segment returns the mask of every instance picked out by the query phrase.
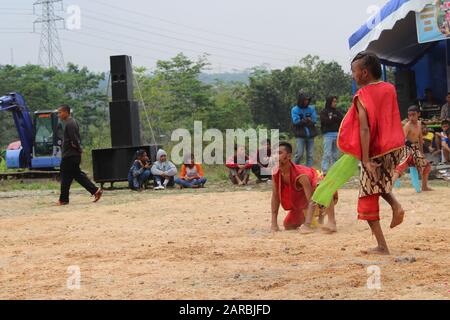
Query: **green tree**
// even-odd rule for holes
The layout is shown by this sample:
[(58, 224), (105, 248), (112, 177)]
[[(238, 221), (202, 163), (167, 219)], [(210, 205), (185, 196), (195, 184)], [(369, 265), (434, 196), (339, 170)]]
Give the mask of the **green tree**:
[(283, 132), (289, 132), (291, 128), (291, 123), (290, 112), (293, 106), (297, 103), (296, 99), (299, 91), (302, 90), (313, 96), (313, 99), (320, 104), (318, 110), (322, 107), (327, 96), (332, 95), (342, 96), (340, 104), (349, 102), (348, 98), (351, 93), (351, 76), (345, 72), (339, 64), (335, 62), (326, 62), (315, 56), (309, 55), (300, 60), (299, 65), (286, 68), (282, 70), (275, 70), (255, 69), (251, 75), (248, 87), (247, 101), (249, 105), (252, 115), (254, 121), (257, 125), (261, 124), (274, 129), (278, 128)]
[[(193, 129), (194, 120), (203, 121), (205, 125), (208, 125), (209, 115), (214, 109), (211, 86), (205, 84), (199, 80), (199, 76), (204, 69), (209, 65), (205, 57), (200, 57), (197, 61), (193, 61), (182, 54), (180, 54), (167, 61), (157, 61), (156, 70), (148, 76), (146, 68), (136, 68), (137, 77), (141, 91), (143, 100), (148, 108), (147, 112), (152, 121), (151, 125), (157, 129), (155, 131), (168, 135), (173, 130), (179, 128)], [(142, 128), (146, 128), (144, 136), (148, 138), (148, 124), (144, 124)], [(144, 114), (146, 123), (147, 115)]]

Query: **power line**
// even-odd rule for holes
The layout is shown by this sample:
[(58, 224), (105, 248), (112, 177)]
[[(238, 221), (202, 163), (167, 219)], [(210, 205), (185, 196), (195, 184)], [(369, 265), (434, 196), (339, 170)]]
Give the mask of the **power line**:
[(14, 12), (10, 13), (2, 11), (1, 13), (0, 11), (0, 15), (5, 15), (12, 16), (10, 15), (19, 16), (33, 16), (33, 14), (31, 13), (16, 13)]
[[(120, 49), (116, 49), (109, 47), (102, 46), (95, 44), (85, 42), (67, 38), (61, 37), (61, 40), (73, 43), (92, 48), (95, 48), (110, 51), (115, 53), (113, 54), (122, 54), (123, 52), (123, 48), (121, 47)], [(129, 52), (133, 56), (140, 57), (146, 59), (152, 59), (155, 63), (158, 61), (162, 60), (162, 59), (150, 56), (151, 55), (144, 55), (137, 53)], [(245, 69), (242, 67), (234, 66), (230, 65), (225, 65), (231, 69)]]
[(5, 34), (33, 34), (33, 32), (29, 31), (31, 32), (21, 31), (0, 31), (0, 33)]
[[(134, 47), (146, 50), (154, 51), (158, 51), (162, 53), (172, 55), (177, 53), (156, 49), (158, 48), (144, 46), (133, 43), (122, 41), (116, 39), (100, 36), (96, 34), (77, 31), (78, 32), (74, 32), (74, 34), (80, 34), (80, 35), (94, 38), (99, 39), (106, 40), (112, 42), (116, 44), (125, 44), (125, 45)], [(227, 64), (228, 67), (238, 69), (245, 69), (245, 67), (235, 65)], [(162, 59), (150, 56), (144, 56), (140, 55), (143, 57), (150, 57), (156, 61), (161, 60), (163, 60)], [(225, 57), (226, 58), (230, 60), (236, 60), (236, 59)], [(197, 52), (200, 54), (206, 54), (208, 53), (202, 52)], [(118, 51), (113, 49), (109, 48), (113, 51)], [(129, 38), (132, 39), (134, 38)]]
[[(163, 28), (146, 23), (147, 24), (133, 22), (133, 26), (139, 24), (147, 28), (148, 27), (165, 32), (183, 36), (187, 36), (205, 41), (219, 44), (231, 46), (242, 49), (257, 52), (261, 52), (261, 49), (255, 48), (240, 44), (232, 43), (225, 41), (218, 40), (217, 38), (213, 39), (191, 34), (191, 33), (180, 32)], [(97, 14), (103, 18), (106, 17), (115, 20), (118, 18), (110, 15), (106, 15), (103, 13), (99, 13), (92, 10), (87, 11), (92, 13)], [(272, 50), (270, 50), (272, 54), (286, 56), (297, 59), (297, 56), (290, 54), (275, 52)], [(265, 50), (266, 53), (269, 50)]]
[(278, 45), (261, 42), (236, 36), (205, 29), (204, 28), (194, 27), (165, 19), (135, 11), (126, 8), (115, 6), (109, 3), (106, 3), (102, 1), (94, 0), (90, 0), (90, 2), (97, 3), (104, 6), (118, 10), (122, 13), (124, 12), (128, 12), (133, 14), (142, 16), (161, 21), (170, 24), (180, 26), (184, 28), (187, 28), (211, 34), (223, 36), (243, 41), (270, 47), (272, 48), (276, 47), (280, 48), (294, 52), (298, 52), (298, 49), (290, 48)]
[[(242, 55), (251, 56), (266, 59), (273, 60), (273, 58), (244, 52), (231, 49), (223, 47), (219, 47), (195, 41), (189, 40), (184, 39), (163, 34), (143, 29), (120, 23), (116, 21), (106, 20), (94, 15), (84, 14), (84, 16), (94, 20), (99, 21), (116, 26), (120, 26), (134, 31), (143, 33), (156, 35), (165, 38), (169, 39), (183, 42), (207, 47), (219, 50), (231, 52)], [(292, 64), (292, 61), (281, 59), (275, 59), (287, 63)]]
[(23, 8), (0, 8), (0, 11), (4, 12), (5, 11), (21, 11), (28, 12), (32, 13), (32, 10), (31, 9)]
[(36, 6), (41, 6), (42, 12), (34, 24), (42, 24), (40, 47), (39, 48), (39, 64), (46, 67), (55, 67), (60, 69), (64, 69), (64, 60), (57, 27), (56, 23), (60, 21), (64, 22), (64, 19), (56, 15), (55, 12), (54, 4), (61, 3), (61, 9), (63, 5), (62, 0), (38, 0), (33, 5), (33, 9)]
[(118, 11), (123, 15), (123, 12), (128, 12), (128, 13), (156, 20), (169, 24), (179, 26), (185, 28), (202, 32), (209, 34), (216, 35), (246, 42), (265, 47), (267, 48), (263, 50), (278, 48), (289, 51), (300, 57), (310, 54), (317, 55), (334, 61), (337, 57), (342, 58), (347, 60), (349, 58), (346, 56), (330, 55), (312, 51), (308, 50), (309, 51), (303, 50), (303, 54), (299, 54), (301, 49), (283, 46), (278, 44), (273, 44), (237, 36), (199, 27), (196, 27), (162, 18), (143, 13), (138, 11), (134, 11), (127, 8), (113, 5), (112, 4), (97, 0), (90, 0), (91, 3), (96, 3)]
[[(129, 43), (118, 40), (114, 38), (115, 39), (98, 36), (97, 33), (100, 32), (113, 35), (117, 37), (118, 36), (122, 36), (126, 37), (131, 40), (135, 40), (140, 42), (144, 42), (156, 44), (163, 46), (172, 48), (183, 51), (189, 51), (194, 52), (198, 54), (203, 54), (207, 53), (217, 57), (220, 57), (225, 59), (234, 61), (238, 60), (252, 63), (255, 61), (246, 59), (227, 56), (208, 52), (203, 52), (196, 50), (169, 45), (159, 43), (152, 41), (148, 41), (144, 39), (133, 37), (126, 35), (114, 32), (110, 32), (96, 28), (88, 27), (89, 30), (95, 31), (95, 34), (91, 33), (86, 33), (78, 31), (76, 33), (91, 37), (103, 38), (105, 40), (119, 42), (132, 46), (138, 47), (149, 50), (153, 50), (158, 51), (164, 53), (172, 54), (172, 52), (161, 50), (157, 48), (153, 47), (145, 47), (141, 45), (138, 45), (134, 43)], [(242, 66), (237, 68), (243, 68)]]

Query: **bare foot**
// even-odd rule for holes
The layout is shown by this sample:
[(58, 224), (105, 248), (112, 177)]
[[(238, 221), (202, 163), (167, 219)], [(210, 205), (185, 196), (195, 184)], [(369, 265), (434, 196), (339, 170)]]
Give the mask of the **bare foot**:
[(66, 206), (70, 204), (67, 202), (58, 201), (56, 204), (56, 206)]
[(337, 232), (337, 228), (336, 224), (330, 223), (328, 223), (328, 224), (322, 227), (322, 230), (329, 233), (335, 233)]
[(307, 234), (311, 234), (315, 232), (314, 229), (309, 226), (305, 224), (303, 224), (300, 228), (299, 230), (300, 234), (306, 235)]
[(428, 187), (422, 188), (422, 191), (425, 192), (429, 192), (434, 191), (434, 190)]
[(362, 250), (361, 253), (367, 255), (390, 255), (390, 253), (388, 249), (383, 247), (378, 247), (374, 248), (366, 250)]
[(390, 227), (392, 229), (402, 224), (404, 220), (405, 212), (402, 207), (397, 208), (393, 209), (393, 216), (392, 221)]

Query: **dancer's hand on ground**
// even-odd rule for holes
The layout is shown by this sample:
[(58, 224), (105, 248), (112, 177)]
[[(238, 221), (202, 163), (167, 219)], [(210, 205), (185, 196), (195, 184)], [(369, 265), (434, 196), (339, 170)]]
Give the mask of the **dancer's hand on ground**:
[(280, 232), (280, 228), (279, 228), (278, 224), (276, 224), (272, 223), (271, 230), (273, 232)]

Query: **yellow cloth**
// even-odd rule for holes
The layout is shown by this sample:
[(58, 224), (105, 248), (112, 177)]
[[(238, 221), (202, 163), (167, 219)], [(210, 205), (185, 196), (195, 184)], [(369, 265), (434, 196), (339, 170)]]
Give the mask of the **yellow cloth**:
[(431, 132), (429, 132), (425, 137), (424, 135), (424, 140), (433, 141), (434, 137), (434, 134)]

